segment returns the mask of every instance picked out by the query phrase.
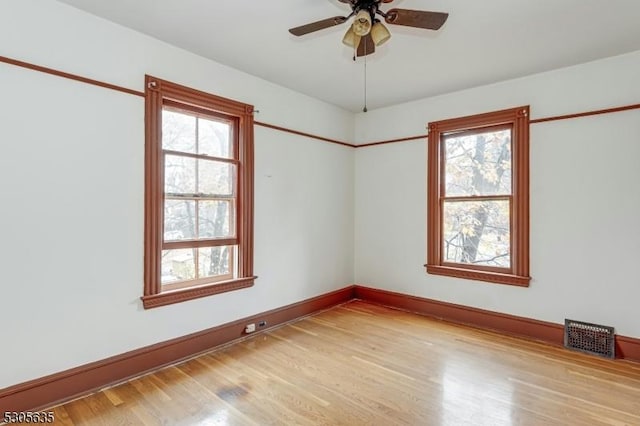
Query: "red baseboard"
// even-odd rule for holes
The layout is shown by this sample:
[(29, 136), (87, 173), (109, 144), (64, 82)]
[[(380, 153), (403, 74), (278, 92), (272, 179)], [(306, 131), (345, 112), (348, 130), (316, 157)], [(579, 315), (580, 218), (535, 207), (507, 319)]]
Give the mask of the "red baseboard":
[[(465, 306), (387, 291), (360, 286), (355, 286), (355, 295), (358, 299), (437, 318), (452, 322), (495, 331), (510, 335), (532, 339), (555, 345), (563, 345), (564, 335), (564, 325), (542, 321)], [(616, 354), (617, 358), (640, 362), (640, 339), (616, 335)]]
[(636, 362), (640, 362), (640, 339), (628, 337), (626, 336), (616, 335), (616, 357)]
[(158, 369), (192, 357), (246, 336), (244, 329), (246, 324), (263, 320), (267, 321), (267, 329), (346, 302), (354, 298), (354, 286), (346, 288), (286, 306), (168, 341), (145, 347), (119, 355), (0, 390), (0, 412), (36, 410), (53, 406), (90, 393), (105, 387)]
[[(533, 339), (556, 345), (563, 345), (563, 325), (536, 320), (377, 289), (360, 286), (351, 286), (340, 290), (185, 336), (129, 352), (0, 390), (0, 412), (44, 409), (90, 393), (106, 387), (198, 355), (246, 336), (243, 329), (247, 323), (266, 320), (270, 328), (349, 301), (355, 298), (448, 321), (496, 331), (506, 334)], [(640, 339), (616, 335), (616, 353), (619, 358), (640, 362)]]
[(520, 317), (454, 304), (382, 290), (358, 286), (355, 291), (357, 298), (367, 301), (417, 313), (461, 324), (498, 331), (506, 334), (530, 338), (557, 345), (563, 345), (563, 325)]

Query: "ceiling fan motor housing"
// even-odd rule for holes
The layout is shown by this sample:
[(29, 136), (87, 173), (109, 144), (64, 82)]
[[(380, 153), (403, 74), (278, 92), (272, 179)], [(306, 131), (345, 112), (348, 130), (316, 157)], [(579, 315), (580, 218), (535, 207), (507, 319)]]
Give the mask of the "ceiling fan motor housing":
[(382, 0), (358, 0), (351, 4), (353, 12), (356, 16), (362, 11), (367, 11), (372, 22), (375, 18), (375, 14), (377, 13), (379, 4)]

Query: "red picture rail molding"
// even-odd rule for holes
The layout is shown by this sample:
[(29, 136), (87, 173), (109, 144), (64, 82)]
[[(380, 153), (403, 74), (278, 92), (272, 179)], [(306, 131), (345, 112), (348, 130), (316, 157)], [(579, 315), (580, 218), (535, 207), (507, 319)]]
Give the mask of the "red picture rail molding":
[(423, 134), (425, 135), (420, 135), (401, 138), (381, 141), (362, 144), (355, 146), (358, 148), (360, 148), (380, 145), (393, 143), (409, 141), (422, 139), (426, 141), (427, 137), (428, 139), (428, 134)]
[(595, 110), (586, 112), (571, 114), (556, 116), (549, 117), (536, 119), (531, 119), (530, 122), (532, 124), (555, 121), (578, 118), (596, 115), (606, 114), (639, 109), (640, 109), (640, 104), (633, 104), (629, 105), (605, 109)]
[[(140, 91), (135, 90), (105, 82), (80, 76), (75, 74), (69, 73), (46, 67), (10, 58), (4, 56), (0, 56), (0, 62), (43, 73), (68, 79), (92, 85), (117, 91), (141, 97), (145, 97), (145, 93)], [(266, 123), (254, 121), (254, 124), (260, 126), (294, 134), (314, 139), (345, 146), (355, 148), (355, 145), (345, 142), (336, 140), (291, 129)]]
[(144, 92), (138, 91), (104, 82), (57, 70), (25, 62), (2, 56), (0, 56), (0, 62), (48, 74), (93, 85), (133, 95), (143, 97), (145, 96)]
[[(10, 58), (4, 56), (0, 56), (0, 62), (36, 71), (89, 84), (137, 96), (144, 97), (144, 92), (139, 91), (108, 83), (57, 70)], [(427, 134), (373, 142), (357, 145), (291, 129), (257, 121), (253, 124), (310, 138), (354, 148), (362, 148), (386, 144), (397, 143), (428, 138)], [(585, 117), (589, 116), (621, 112), (631, 110), (640, 109), (640, 104), (632, 104), (623, 106), (564, 115), (546, 117), (530, 120), (531, 124)]]
[(278, 126), (258, 121), (254, 121), (254, 124), (260, 126), (280, 131), (298, 135), (311, 138), (322, 141), (340, 145), (349, 147), (354, 148), (358, 146), (352, 144), (328, 138), (307, 133)]

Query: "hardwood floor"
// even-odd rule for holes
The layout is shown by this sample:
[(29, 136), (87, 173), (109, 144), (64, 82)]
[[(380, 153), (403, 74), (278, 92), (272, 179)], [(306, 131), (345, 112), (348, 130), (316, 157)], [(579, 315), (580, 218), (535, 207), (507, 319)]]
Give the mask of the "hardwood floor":
[(180, 364), (55, 408), (56, 425), (420, 425), (640, 425), (640, 365), (624, 361), (612, 361), (568, 351), (564, 349), (443, 322), (359, 301), (354, 301), (259, 335)]

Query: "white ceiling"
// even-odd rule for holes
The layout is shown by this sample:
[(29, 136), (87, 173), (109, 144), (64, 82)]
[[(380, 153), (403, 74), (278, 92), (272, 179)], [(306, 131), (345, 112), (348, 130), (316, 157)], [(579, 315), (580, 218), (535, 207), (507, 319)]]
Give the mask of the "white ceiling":
[[(385, 11), (393, 7), (448, 12), (451, 16), (438, 32), (388, 25), (393, 37), (367, 59), (369, 109), (459, 90), (625, 53), (640, 49), (640, 0), (396, 0), (380, 8)], [(353, 111), (361, 111), (363, 102), (363, 58), (353, 63), (352, 50), (340, 43), (348, 23), (302, 37), (294, 37), (287, 32), (289, 28), (329, 17), (349, 14), (349, 6), (334, 0), (58, 0), (195, 53), (297, 91)]]

